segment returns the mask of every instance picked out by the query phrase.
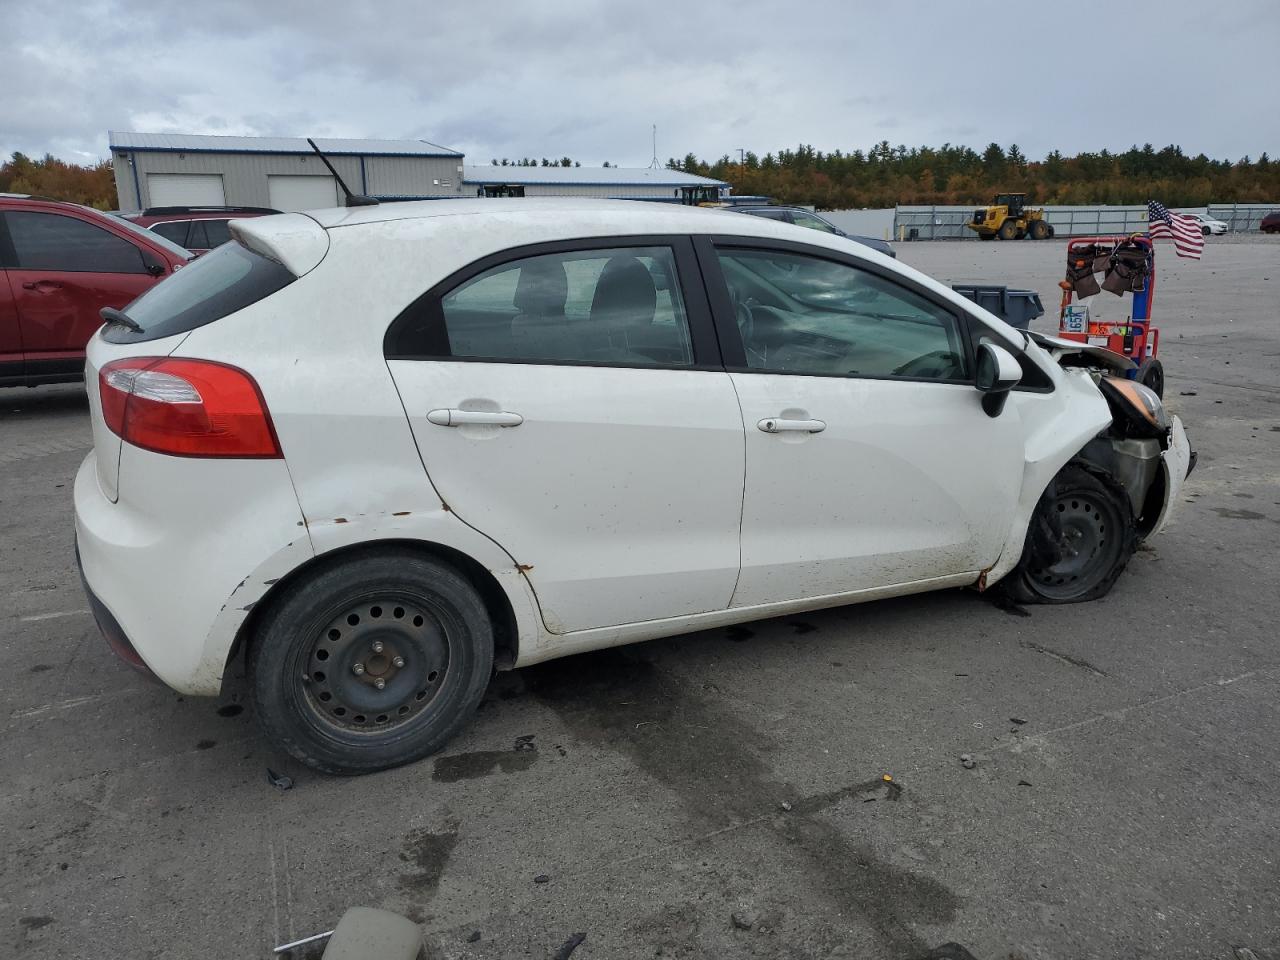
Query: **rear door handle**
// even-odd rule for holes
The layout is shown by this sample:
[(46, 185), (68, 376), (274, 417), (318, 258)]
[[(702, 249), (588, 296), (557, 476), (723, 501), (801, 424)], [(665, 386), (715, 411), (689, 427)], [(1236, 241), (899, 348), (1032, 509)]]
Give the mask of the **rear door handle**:
[(796, 432), (815, 433), (822, 432), (826, 427), (825, 422), (817, 419), (799, 419), (767, 418), (759, 421), (757, 425), (759, 430), (768, 433)]
[(46, 280), (28, 281), (22, 283), (22, 288), (27, 290), (48, 289), (60, 289), (64, 286), (61, 282)]
[(435, 425), (454, 427), (471, 424), (487, 425), (503, 427), (515, 427), (523, 423), (523, 417), (516, 413), (501, 411), (477, 411), (449, 408), (432, 410), (427, 413), (427, 420)]

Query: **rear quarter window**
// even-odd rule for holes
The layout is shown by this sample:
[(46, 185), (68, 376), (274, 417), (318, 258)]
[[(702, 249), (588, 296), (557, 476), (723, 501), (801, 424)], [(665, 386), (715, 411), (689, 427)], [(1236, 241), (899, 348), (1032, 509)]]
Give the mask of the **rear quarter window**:
[(220, 319), (274, 294), (297, 278), (285, 266), (232, 241), (190, 263), (150, 289), (123, 309), (142, 329), (140, 333), (116, 324), (110, 325), (101, 333), (105, 341), (119, 344), (145, 342), (187, 332)]

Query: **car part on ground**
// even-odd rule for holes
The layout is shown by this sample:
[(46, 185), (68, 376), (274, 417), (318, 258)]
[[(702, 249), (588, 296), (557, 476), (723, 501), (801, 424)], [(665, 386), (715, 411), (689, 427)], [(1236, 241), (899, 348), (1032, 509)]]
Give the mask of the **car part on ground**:
[(351, 907), (344, 913), (335, 929), (276, 946), (272, 952), (277, 955), (290, 954), (302, 948), (312, 949), (322, 943), (326, 944), (319, 960), (416, 960), (420, 957), (423, 945), (418, 925), (404, 916), (386, 910), (363, 907)]
[(121, 308), (189, 262), (192, 253), (123, 219), (81, 205), (19, 196), (0, 197), (0, 386), (26, 386), (77, 381), (83, 377), (85, 344), (102, 323), (102, 308)]
[[(322, 771), (354, 774), (412, 761), (444, 745), (476, 708), (491, 672), (582, 651), (865, 600), (957, 586), (994, 585), (1015, 571), (1063, 601), (1099, 595), (1115, 578), (1112, 533), (1128, 524), (1154, 534), (1175, 509), (1191, 456), (1181, 424), (1136, 384), (1099, 387), (1104, 371), (1132, 368), (1132, 361), (1090, 344), (1020, 333), (936, 281), (834, 236), (699, 208), (584, 200), (483, 200), (396, 204), (243, 220), (235, 239), (129, 307), (139, 331), (113, 324), (91, 341), (88, 364), (95, 447), (75, 479), (76, 537), (87, 590), (114, 643), (179, 692), (209, 695), (243, 661), (262, 729), (292, 756)], [(1029, 531), (1051, 488), (1067, 514), (1026, 559)], [(1117, 495), (1109, 502), (1093, 489), (1087, 510), (1061, 498), (1085, 482), (1062, 471), (1073, 460)], [(1085, 541), (1106, 569), (1050, 551)]]

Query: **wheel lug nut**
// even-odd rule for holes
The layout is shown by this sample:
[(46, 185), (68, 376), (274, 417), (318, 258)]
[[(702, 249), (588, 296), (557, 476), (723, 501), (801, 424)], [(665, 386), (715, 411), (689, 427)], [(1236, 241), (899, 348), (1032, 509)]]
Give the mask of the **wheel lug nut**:
[(364, 663), (356, 662), (352, 668), (354, 674), (358, 676), (365, 674), (365, 668), (363, 664)]
[(400, 656), (397, 656), (393, 658), (392, 664), (397, 668), (403, 668), (405, 664), (404, 658)]
[(384, 648), (383, 641), (374, 641), (372, 645), (372, 649), (374, 653), (382, 653)]
[(380, 677), (375, 679), (374, 684), (377, 689), (381, 690), (385, 688), (385, 680)]

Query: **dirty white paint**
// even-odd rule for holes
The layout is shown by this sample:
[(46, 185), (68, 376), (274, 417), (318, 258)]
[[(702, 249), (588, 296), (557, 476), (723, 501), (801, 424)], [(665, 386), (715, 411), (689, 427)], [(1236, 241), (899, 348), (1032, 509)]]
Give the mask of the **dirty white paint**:
[[(263, 301), (175, 340), (119, 348), (91, 342), (90, 370), (117, 356), (169, 351), (247, 368), (263, 391), (285, 460), (193, 460), (146, 453), (105, 434), (96, 404), (91, 411), (101, 451), (89, 456), (76, 479), (77, 534), (87, 579), (157, 675), (184, 693), (216, 694), (231, 645), (248, 615), (275, 583), (318, 555), (360, 543), (400, 541), (435, 543), (460, 552), (492, 572), (515, 612), (520, 665), (578, 651), (839, 604), (973, 583), (985, 568), (992, 584), (1017, 563), (1031, 511), (1052, 475), (1111, 419), (1106, 403), (1085, 372), (1061, 369), (1036, 345), (1025, 350), (1055, 381), (1053, 393), (1014, 392), (999, 418), (987, 417), (972, 386), (933, 383), (596, 367), (384, 360), (383, 335), (394, 316), (432, 284), (480, 257), (521, 244), (620, 234), (739, 234), (823, 245), (907, 276), (976, 319), (991, 340), (1022, 350), (1024, 337), (943, 285), (853, 242), (758, 218), (664, 205), (525, 199), (397, 204), (246, 221), (235, 229), (306, 276)], [(430, 409), (513, 411), (524, 418), (518, 427), (441, 427), (427, 420)], [(782, 436), (759, 431), (756, 422), (781, 416), (822, 419), (823, 433)], [(1184, 439), (1165, 458), (1170, 472), (1185, 471)]]

